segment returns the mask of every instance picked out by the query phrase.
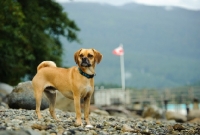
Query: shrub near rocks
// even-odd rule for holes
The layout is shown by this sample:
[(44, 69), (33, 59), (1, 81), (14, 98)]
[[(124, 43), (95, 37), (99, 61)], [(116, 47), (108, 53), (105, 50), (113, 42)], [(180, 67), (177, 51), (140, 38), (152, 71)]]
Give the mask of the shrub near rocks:
[[(18, 84), (8, 96), (8, 104), (10, 108), (17, 109), (21, 109), (19, 108), (23, 109), (34, 110), (36, 106), (35, 103), (34, 91), (33, 89), (32, 82), (30, 81), (26, 81), (28, 82), (25, 82)], [(44, 94), (43, 93), (41, 105), (41, 110), (43, 110), (49, 107), (49, 105), (48, 100)]]

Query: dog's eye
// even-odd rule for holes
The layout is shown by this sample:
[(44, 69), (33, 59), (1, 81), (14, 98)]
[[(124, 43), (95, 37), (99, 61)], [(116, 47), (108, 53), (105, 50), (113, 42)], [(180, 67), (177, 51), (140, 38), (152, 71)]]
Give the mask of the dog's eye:
[(88, 57), (91, 58), (94, 56), (90, 54), (89, 55), (88, 53)]
[(82, 59), (83, 55), (84, 54), (82, 54), (78, 56), (80, 56)]

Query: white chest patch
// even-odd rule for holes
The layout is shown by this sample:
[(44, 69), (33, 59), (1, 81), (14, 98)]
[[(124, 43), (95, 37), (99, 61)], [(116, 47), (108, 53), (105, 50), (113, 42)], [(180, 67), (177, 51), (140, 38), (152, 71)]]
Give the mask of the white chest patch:
[(88, 84), (85, 88), (86, 92), (88, 92), (92, 90), (92, 87), (89, 85)]

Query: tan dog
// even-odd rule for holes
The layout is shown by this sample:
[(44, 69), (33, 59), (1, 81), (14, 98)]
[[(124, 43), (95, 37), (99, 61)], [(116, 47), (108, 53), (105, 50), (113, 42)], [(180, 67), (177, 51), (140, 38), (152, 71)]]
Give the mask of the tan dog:
[(91, 125), (89, 119), (89, 114), (90, 100), (94, 90), (94, 85), (95, 65), (101, 62), (102, 56), (103, 55), (96, 50), (94, 49), (79, 49), (74, 55), (74, 59), (76, 63), (79, 66), (75, 66), (67, 69), (63, 68), (58, 68), (54, 62), (50, 61), (45, 61), (39, 64), (37, 68), (37, 73), (34, 77), (32, 81), (33, 86), (34, 88), (34, 92), (36, 100), (36, 111), (38, 118), (38, 119), (42, 118), (40, 111), (41, 99), (43, 91), (44, 92), (48, 98), (50, 103), (49, 109), (51, 116), (55, 119), (56, 119), (55, 108), (56, 94), (55, 90), (59, 90), (65, 97), (72, 99), (74, 99), (74, 102), (76, 114), (76, 124), (77, 126), (82, 125), (81, 115), (81, 111), (80, 102), (81, 98), (84, 99), (84, 117), (86, 121), (87, 125)]

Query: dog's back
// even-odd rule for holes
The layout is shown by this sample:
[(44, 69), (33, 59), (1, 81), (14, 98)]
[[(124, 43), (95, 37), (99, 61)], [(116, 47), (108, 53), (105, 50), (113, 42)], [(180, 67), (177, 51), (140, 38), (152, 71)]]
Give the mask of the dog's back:
[(38, 66), (37, 69), (38, 72), (41, 68), (48, 67), (57, 67), (55, 63), (52, 61), (45, 61), (41, 62)]

